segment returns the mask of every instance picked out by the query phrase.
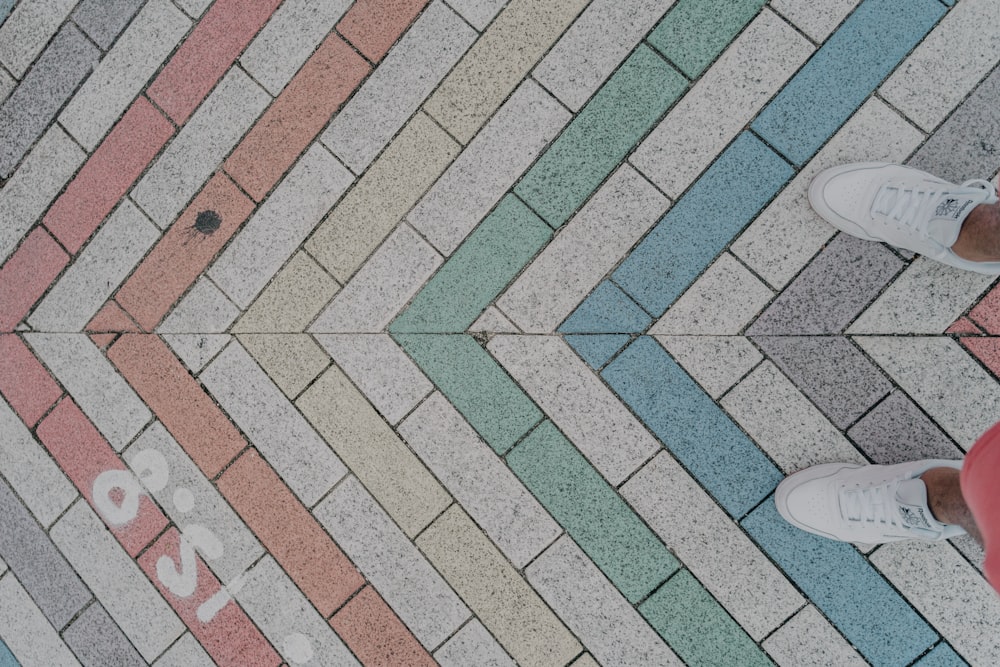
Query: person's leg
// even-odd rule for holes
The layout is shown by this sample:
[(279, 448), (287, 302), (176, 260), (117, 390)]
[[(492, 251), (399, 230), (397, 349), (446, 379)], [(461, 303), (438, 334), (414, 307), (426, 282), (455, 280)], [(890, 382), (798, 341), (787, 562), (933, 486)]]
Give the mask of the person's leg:
[(976, 207), (965, 219), (956, 242), (951, 248), (953, 252), (964, 259), (976, 262), (995, 262), (1000, 261), (1000, 202), (992, 204), (983, 204)]
[(960, 525), (964, 530), (980, 544), (984, 543), (981, 534), (971, 511), (962, 493), (960, 482), (960, 471), (955, 469), (942, 467), (929, 470), (920, 476), (927, 488), (928, 504), (932, 514), (939, 521), (946, 524)]
[(966, 456), (960, 477), (961, 493), (968, 510), (973, 517), (985, 552), (984, 570), (986, 577), (995, 588), (1000, 592), (1000, 484), (998, 484), (998, 472), (1000, 472), (1000, 423), (998, 423), (977, 440)]

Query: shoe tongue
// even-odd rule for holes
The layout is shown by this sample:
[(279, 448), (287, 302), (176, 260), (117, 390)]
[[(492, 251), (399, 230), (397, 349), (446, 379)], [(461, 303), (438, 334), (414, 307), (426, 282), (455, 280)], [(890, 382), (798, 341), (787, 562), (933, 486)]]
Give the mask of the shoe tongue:
[(928, 530), (938, 530), (941, 525), (931, 514), (927, 502), (926, 486), (918, 477), (900, 483), (897, 489), (896, 500), (900, 516), (904, 524), (911, 528), (918, 528)]

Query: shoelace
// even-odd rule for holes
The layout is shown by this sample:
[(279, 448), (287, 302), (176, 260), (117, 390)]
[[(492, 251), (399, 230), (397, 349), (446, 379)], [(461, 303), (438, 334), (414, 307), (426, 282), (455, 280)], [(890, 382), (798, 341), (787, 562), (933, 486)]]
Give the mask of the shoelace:
[[(872, 214), (882, 215), (901, 226), (909, 227), (925, 239), (928, 234), (927, 223), (930, 217), (917, 215), (927, 206), (935, 204), (945, 193), (957, 194), (950, 185), (944, 184), (939, 188), (934, 188), (904, 187), (898, 184), (887, 183), (879, 190), (874, 199), (871, 210)], [(973, 179), (962, 184), (961, 188), (979, 188), (996, 192), (991, 182), (981, 179)]]
[(842, 514), (848, 521), (889, 524), (893, 526), (899, 526), (900, 522), (896, 507), (895, 493), (897, 485), (895, 480), (890, 482), (872, 486), (851, 488), (843, 487), (839, 488), (839, 497)]

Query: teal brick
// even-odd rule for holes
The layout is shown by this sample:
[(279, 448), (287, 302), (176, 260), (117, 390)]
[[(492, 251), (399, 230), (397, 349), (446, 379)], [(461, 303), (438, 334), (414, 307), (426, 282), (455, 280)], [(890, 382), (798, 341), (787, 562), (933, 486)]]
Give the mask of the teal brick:
[(442, 334), (400, 334), (393, 337), (406, 350), (423, 371), (494, 450), (501, 455), (506, 452), (542, 418), (542, 413), (491, 356), (470, 335)]
[(700, 666), (738, 665), (742, 667), (770, 666), (774, 664), (721, 606), (687, 570), (682, 570), (651, 596), (639, 608), (640, 612), (686, 664), (693, 667)]
[(682, 93), (687, 87), (686, 79), (652, 50), (641, 44), (571, 123), (516, 187), (515, 192), (536, 211), (555, 229), (564, 224)]
[(526, 486), (630, 602), (639, 601), (680, 567), (669, 551), (572, 444), (549, 421), (545, 421), (507, 456), (507, 463)]
[(20, 667), (20, 664), (3, 641), (0, 639), (0, 667)]
[(395, 333), (463, 333), (469, 327), (552, 236), (552, 230), (514, 195), (508, 195), (493, 212), (483, 221), (416, 296), (409, 307), (389, 328)]
[(715, 0), (680, 0), (648, 37), (648, 42), (670, 60), (687, 76), (694, 79), (722, 52), (734, 38), (756, 15), (765, 4), (767, 0), (729, 0), (722, 2)]
[(601, 368), (632, 339), (628, 334), (572, 334), (565, 336), (565, 340), (588, 365), (595, 369)]

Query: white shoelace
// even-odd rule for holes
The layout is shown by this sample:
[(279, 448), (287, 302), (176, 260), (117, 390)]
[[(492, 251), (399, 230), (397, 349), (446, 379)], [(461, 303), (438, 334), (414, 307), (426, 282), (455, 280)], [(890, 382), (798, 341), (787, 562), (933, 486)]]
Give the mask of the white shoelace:
[(899, 526), (900, 522), (896, 506), (895, 490), (897, 486), (896, 479), (890, 482), (872, 486), (851, 488), (843, 487), (839, 488), (839, 498), (843, 517), (849, 521), (864, 523), (878, 523)]
[[(873, 215), (881, 215), (901, 226), (908, 227), (925, 239), (928, 235), (929, 214), (920, 215), (921, 211), (926, 211), (928, 206), (933, 206), (945, 194), (959, 194), (952, 186), (944, 184), (939, 188), (906, 187), (900, 184), (886, 183), (878, 192), (873, 201), (871, 211)], [(961, 188), (978, 188), (996, 192), (991, 183), (982, 179), (973, 179), (962, 184)]]

